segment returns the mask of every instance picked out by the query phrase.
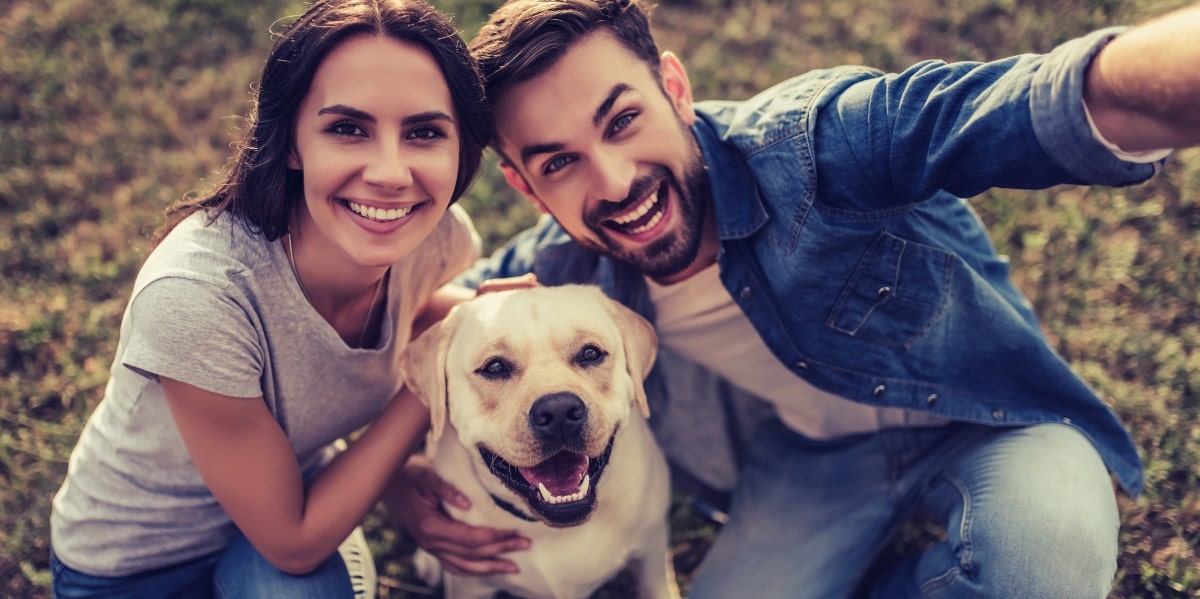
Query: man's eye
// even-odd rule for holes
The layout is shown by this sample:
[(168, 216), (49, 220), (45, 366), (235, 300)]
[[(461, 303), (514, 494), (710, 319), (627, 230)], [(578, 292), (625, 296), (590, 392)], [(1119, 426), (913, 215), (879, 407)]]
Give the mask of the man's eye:
[(575, 358), (575, 362), (582, 366), (593, 366), (602, 363), (608, 354), (594, 345), (588, 345), (579, 351)]
[(547, 162), (544, 166), (543, 172), (547, 175), (555, 173), (570, 164), (574, 160), (570, 157), (566, 156), (556, 156)]
[(632, 122), (637, 115), (636, 113), (626, 113), (614, 120), (611, 127), (611, 131), (614, 135), (626, 129)]
[(486, 363), (476, 372), (485, 378), (492, 380), (502, 380), (510, 378), (513, 372), (513, 365), (507, 361), (500, 358), (493, 358)]

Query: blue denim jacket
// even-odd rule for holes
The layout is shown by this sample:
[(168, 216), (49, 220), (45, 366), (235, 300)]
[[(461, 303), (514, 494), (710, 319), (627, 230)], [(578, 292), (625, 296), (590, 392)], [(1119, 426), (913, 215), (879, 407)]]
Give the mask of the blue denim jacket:
[[(720, 243), (718, 261), (722, 282), (777, 358), (815, 387), (864, 404), (930, 412), (949, 419), (1002, 426), (1056, 422), (1076, 427), (1091, 440), (1126, 491), (1140, 493), (1143, 483), (1139, 454), (1118, 418), (1050, 346), (1027, 300), (1010, 280), (1007, 259), (997, 254), (981, 221), (963, 199), (994, 187), (1033, 189), (1064, 183), (1126, 185), (1150, 178), (1158, 165), (1123, 163), (1093, 138), (1082, 105), (1083, 72), (1091, 58), (1118, 30), (1108, 30), (1064, 44), (1047, 55), (1026, 55), (991, 63), (924, 62), (896, 75), (853, 66), (817, 71), (788, 80), (744, 102), (698, 102), (694, 133), (708, 166)], [(553, 220), (544, 219), (460, 279), (469, 286), (491, 277), (535, 272), (543, 284), (592, 283), (653, 321), (653, 309), (640, 272), (574, 245)]]

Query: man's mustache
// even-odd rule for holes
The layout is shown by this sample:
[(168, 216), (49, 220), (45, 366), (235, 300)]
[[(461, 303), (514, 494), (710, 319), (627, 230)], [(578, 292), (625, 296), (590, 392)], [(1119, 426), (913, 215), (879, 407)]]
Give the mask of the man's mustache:
[(601, 202), (591, 214), (589, 220), (591, 224), (597, 224), (625, 211), (630, 207), (639, 202), (645, 195), (661, 186), (664, 181), (674, 186), (675, 179), (670, 170), (663, 166), (656, 166), (650, 174), (635, 179), (632, 183), (627, 197), (619, 202)]

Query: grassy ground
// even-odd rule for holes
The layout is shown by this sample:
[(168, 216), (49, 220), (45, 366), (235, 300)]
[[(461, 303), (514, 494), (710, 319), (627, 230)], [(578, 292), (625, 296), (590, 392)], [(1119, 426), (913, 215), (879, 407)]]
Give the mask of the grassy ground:
[[(73, 440), (101, 395), (132, 279), (145, 255), (145, 241), (167, 203), (210, 182), (224, 160), (267, 46), (271, 22), (300, 10), (297, 1), (181, 0), (7, 0), (0, 10), (0, 596), (47, 597), (48, 502), (62, 479)], [(1002, 250), (1012, 256), (1018, 282), (1034, 302), (1057, 348), (1114, 407), (1134, 434), (1146, 463), (1147, 493), (1135, 500), (1123, 496), (1120, 567), (1113, 598), (1200, 597), (1200, 397), (1200, 152), (1181, 152), (1161, 176), (1146, 186), (1123, 190), (1066, 187), (1035, 193), (991, 192), (974, 200)], [(1060, 41), (1110, 23), (1132, 23), (1181, 3), (1155, 0), (814, 0), (802, 3), (780, 0), (673, 0), (659, 6), (656, 23), (663, 49), (674, 49), (688, 66), (698, 98), (738, 98), (808, 68), (855, 62), (895, 70), (919, 58), (988, 59), (1019, 52), (1047, 50)], [(464, 200), (490, 248), (531, 221), (532, 214), (490, 169)], [(406, 583), (408, 544), (375, 513), (368, 520), (387, 597), (421, 596)], [(681, 502), (673, 519), (678, 568), (685, 582), (713, 531)], [(437, 1), (470, 34), (495, 2)], [(910, 547), (923, 536), (910, 533), (899, 546)]]

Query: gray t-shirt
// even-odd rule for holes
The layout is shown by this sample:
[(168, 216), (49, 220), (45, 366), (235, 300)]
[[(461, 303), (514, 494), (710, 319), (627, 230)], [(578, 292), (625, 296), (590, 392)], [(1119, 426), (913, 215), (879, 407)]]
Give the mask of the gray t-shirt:
[(264, 401), (290, 441), (307, 481), (333, 456), (333, 443), (371, 421), (403, 384), (397, 366), (398, 353), (407, 345), (415, 312), (434, 291), (470, 265), (479, 254), (479, 239), (464, 211), (454, 205), (430, 236), (408, 258), (393, 265), (387, 288), (387, 307), (377, 348), (351, 349), (305, 299), (280, 242), (250, 233), (228, 214), (205, 227), (206, 216), (196, 213), (177, 226), (150, 255), (137, 278), (121, 326), (120, 339), (104, 397), (87, 423), (71, 456), (66, 480), (53, 501), (50, 541), (56, 554), (66, 566), (92, 575), (119, 576), (184, 562), (221, 550), (237, 530), (200, 477), (183, 444), (157, 381), (163, 375), (215, 393)]

